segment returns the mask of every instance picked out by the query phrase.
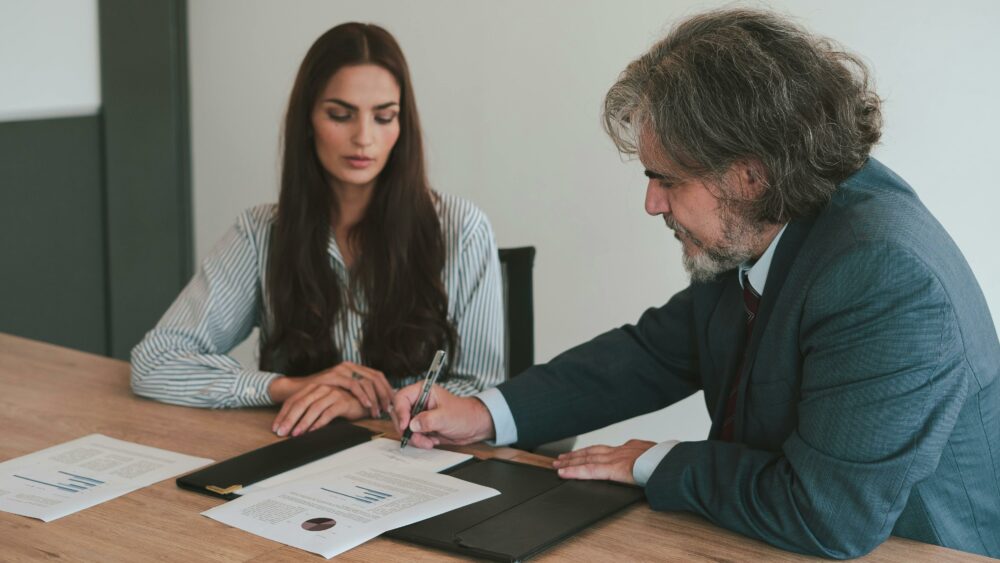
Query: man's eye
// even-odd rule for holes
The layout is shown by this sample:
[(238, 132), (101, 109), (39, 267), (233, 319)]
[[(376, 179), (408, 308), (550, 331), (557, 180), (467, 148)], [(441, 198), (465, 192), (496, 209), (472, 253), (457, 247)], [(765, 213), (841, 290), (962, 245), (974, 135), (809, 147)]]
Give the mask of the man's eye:
[(330, 119), (339, 122), (345, 122), (349, 120), (351, 116), (349, 113), (340, 113), (333, 111), (328, 111), (327, 114)]
[(647, 178), (651, 180), (656, 181), (657, 185), (663, 188), (671, 188), (675, 186), (675, 181), (657, 172), (647, 169), (644, 170), (644, 174)]

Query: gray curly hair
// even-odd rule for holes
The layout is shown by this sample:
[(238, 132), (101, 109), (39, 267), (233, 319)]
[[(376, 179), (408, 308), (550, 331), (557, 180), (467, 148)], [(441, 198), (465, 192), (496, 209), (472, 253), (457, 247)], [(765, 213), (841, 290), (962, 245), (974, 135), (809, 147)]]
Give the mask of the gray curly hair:
[(847, 53), (830, 40), (814, 36), (777, 14), (753, 10), (731, 9), (704, 13), (682, 22), (645, 54), (628, 65), (606, 96), (603, 114), (604, 127), (622, 154), (637, 155), (643, 128), (649, 129), (678, 173), (720, 180), (733, 163), (745, 159), (760, 162), (763, 195), (744, 203), (748, 217), (759, 222), (779, 223), (810, 216), (828, 202), (838, 184), (864, 164), (873, 145), (879, 140), (882, 121), (879, 98), (870, 86), (869, 71), (857, 56)]

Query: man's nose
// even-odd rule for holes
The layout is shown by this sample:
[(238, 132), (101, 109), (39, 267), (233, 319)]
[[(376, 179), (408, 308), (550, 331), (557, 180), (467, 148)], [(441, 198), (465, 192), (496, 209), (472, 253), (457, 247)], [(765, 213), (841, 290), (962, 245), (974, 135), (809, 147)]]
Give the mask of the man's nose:
[(670, 210), (669, 197), (664, 188), (659, 185), (658, 181), (654, 179), (649, 179), (647, 186), (645, 200), (645, 209), (648, 214), (653, 215), (661, 215), (669, 213)]

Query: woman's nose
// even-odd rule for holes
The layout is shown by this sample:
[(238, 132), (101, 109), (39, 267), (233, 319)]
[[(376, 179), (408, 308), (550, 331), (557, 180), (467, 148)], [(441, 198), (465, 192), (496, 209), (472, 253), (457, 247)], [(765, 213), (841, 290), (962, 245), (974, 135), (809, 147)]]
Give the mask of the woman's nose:
[(373, 132), (373, 125), (366, 120), (359, 120), (352, 139), (355, 144), (362, 147), (366, 147), (372, 145), (374, 141)]

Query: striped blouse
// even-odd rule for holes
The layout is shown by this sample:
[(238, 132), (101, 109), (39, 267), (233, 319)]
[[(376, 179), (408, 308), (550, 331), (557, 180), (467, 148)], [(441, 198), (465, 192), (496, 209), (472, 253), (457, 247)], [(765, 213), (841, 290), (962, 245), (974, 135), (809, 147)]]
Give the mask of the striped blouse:
[[(173, 404), (216, 408), (273, 405), (266, 389), (279, 374), (243, 366), (227, 354), (259, 326), (266, 335), (269, 303), (264, 296), (269, 241), (278, 206), (272, 204), (255, 207), (244, 212), (202, 262), (196, 274), (157, 324), (131, 352), (131, 384), (135, 394)], [(435, 200), (446, 247), (446, 257), (443, 278), (448, 297), (448, 313), (458, 332), (460, 355), (443, 386), (458, 395), (470, 395), (500, 383), (505, 376), (505, 353), (500, 265), (493, 232), (486, 216), (469, 201), (439, 193)], [(330, 332), (344, 360), (361, 364), (360, 347), (363, 315), (346, 306)], [(345, 288), (348, 274), (335, 239), (331, 234), (328, 250), (333, 268)], [(423, 374), (389, 382), (398, 388), (419, 380)]]

